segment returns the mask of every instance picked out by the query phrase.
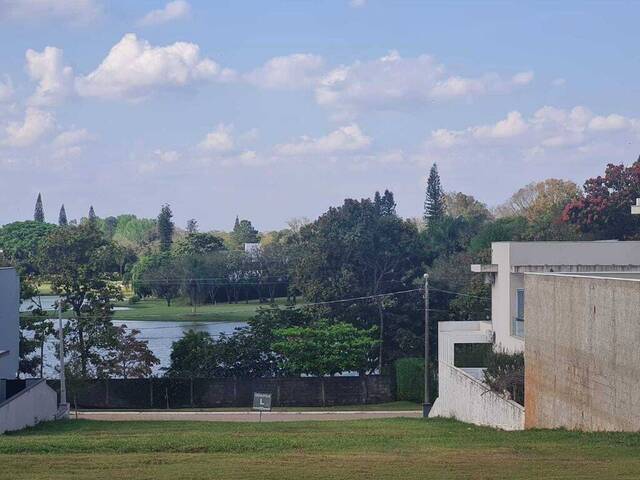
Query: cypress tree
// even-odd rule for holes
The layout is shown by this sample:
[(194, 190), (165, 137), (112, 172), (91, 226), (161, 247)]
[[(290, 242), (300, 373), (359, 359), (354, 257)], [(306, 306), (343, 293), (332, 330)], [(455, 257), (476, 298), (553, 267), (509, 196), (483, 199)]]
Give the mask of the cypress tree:
[(58, 223), (59, 226), (68, 226), (68, 221), (64, 205), (63, 203), (60, 209)]
[(89, 222), (95, 223), (97, 218), (93, 207), (91, 204), (88, 214), (88, 218)]
[(43, 223), (45, 220), (43, 206), (41, 195), (39, 192), (35, 206), (34, 215), (34, 221)]
[(173, 232), (174, 232), (174, 224), (172, 221), (172, 212), (169, 205), (167, 204), (162, 206), (160, 214), (158, 215), (157, 224), (158, 233), (160, 241), (160, 251), (168, 251), (171, 249)]
[(424, 204), (424, 219), (426, 223), (440, 220), (444, 215), (445, 210), (444, 199), (444, 193), (440, 181), (437, 165), (434, 163), (431, 168), (427, 183), (425, 203)]

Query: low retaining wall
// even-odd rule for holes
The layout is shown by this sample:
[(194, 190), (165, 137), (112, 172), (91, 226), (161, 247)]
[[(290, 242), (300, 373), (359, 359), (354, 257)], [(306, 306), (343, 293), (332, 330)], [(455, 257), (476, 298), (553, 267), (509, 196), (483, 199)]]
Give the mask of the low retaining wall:
[[(77, 384), (71, 383), (67, 386), (67, 398), (73, 407), (74, 397), (79, 408), (121, 408), (126, 409), (165, 408), (174, 408), (251, 407), (254, 392), (271, 393), (273, 406), (322, 406), (383, 403), (395, 400), (395, 387), (392, 377), (374, 375), (363, 377), (327, 377), (323, 378), (309, 377), (283, 378), (240, 378), (184, 379), (168, 378), (89, 380)], [(59, 390), (59, 381), (48, 381), (54, 389)]]
[(33, 426), (40, 422), (54, 420), (57, 412), (57, 396), (55, 391), (47, 385), (46, 381), (42, 380), (27, 387), (0, 404), (0, 433), (22, 429), (29, 426)]
[(506, 399), (491, 390), (482, 382), (474, 378), (462, 370), (440, 360), (439, 365), (439, 395), (431, 410), (430, 417), (442, 417), (453, 418), (478, 425), (488, 426), (508, 430), (522, 430), (524, 426), (524, 408), (515, 402)]

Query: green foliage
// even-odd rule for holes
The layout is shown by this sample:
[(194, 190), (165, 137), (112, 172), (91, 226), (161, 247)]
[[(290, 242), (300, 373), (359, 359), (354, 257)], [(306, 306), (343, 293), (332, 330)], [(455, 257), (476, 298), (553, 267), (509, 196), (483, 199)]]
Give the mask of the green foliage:
[(152, 353), (148, 347), (148, 341), (137, 339), (141, 331), (136, 329), (127, 330), (126, 325), (121, 325), (117, 327), (113, 327), (113, 334), (114, 338), (113, 347), (104, 353), (104, 359), (101, 367), (105, 375), (126, 379), (129, 378), (145, 378), (151, 375), (153, 367), (160, 363), (159, 359)]
[(222, 239), (210, 233), (205, 233), (193, 232), (195, 233), (190, 233), (176, 242), (174, 246), (174, 253), (177, 255), (203, 255), (214, 252), (220, 251), (226, 249)]
[(173, 215), (169, 205), (166, 204), (161, 207), (161, 210), (157, 220), (158, 235), (160, 243), (160, 251), (167, 252), (171, 249), (172, 241), (173, 243), (174, 224), (172, 220)]
[(390, 190), (385, 190), (383, 196), (376, 190), (374, 197), (374, 204), (379, 215), (396, 215), (396, 205), (393, 194)]
[(177, 280), (178, 276), (176, 270), (176, 258), (169, 252), (160, 252), (142, 256), (134, 266), (131, 273), (132, 286), (137, 294), (142, 296), (153, 295), (159, 298), (163, 298), (167, 302), (167, 306), (171, 306), (171, 300), (178, 296), (180, 285)]
[(238, 248), (242, 248), (245, 243), (258, 243), (260, 240), (259, 232), (254, 228), (249, 220), (240, 220), (237, 216), (236, 219), (233, 230), (231, 234), (232, 241), (234, 241)]
[(43, 243), (49, 234), (57, 228), (55, 225), (42, 222), (30, 221), (9, 223), (0, 229), (0, 246), (8, 260), (19, 268), (21, 274), (38, 272), (37, 257), (39, 251)]
[(471, 240), (469, 249), (472, 253), (476, 253), (482, 250), (490, 247), (492, 242), (507, 241), (517, 241), (522, 239), (526, 234), (528, 223), (526, 218), (517, 216), (519, 217), (506, 217), (498, 219), (496, 221), (486, 224), (475, 237)]
[(301, 327), (292, 327), (274, 330), (275, 340), (272, 346), (273, 350), (281, 356), (280, 361), (282, 368), (287, 372), (298, 375), (303, 374), (319, 376), (332, 375), (346, 371), (352, 371), (365, 372), (373, 366), (374, 355), (373, 350), (378, 345), (378, 341), (374, 339), (377, 329), (375, 326), (367, 330), (358, 329), (348, 323), (330, 323), (325, 320), (320, 320), (312, 325)]
[(424, 358), (407, 357), (409, 358), (401, 358), (395, 361), (396, 389), (396, 399), (400, 401), (409, 401), (422, 403), (424, 398)]
[(42, 198), (41, 199), (41, 195), (39, 192), (36, 202), (34, 210), (34, 221), (37, 222), (41, 223), (45, 222), (45, 218), (44, 214)]
[(127, 300), (130, 305), (134, 305), (140, 302), (141, 299), (139, 295), (136, 294), (129, 296), (128, 300)]
[(58, 225), (61, 226), (67, 226), (68, 222), (66, 212), (64, 205), (65, 204), (62, 204), (59, 212)]
[(156, 220), (152, 219), (138, 218), (134, 215), (118, 215), (115, 231), (112, 238), (114, 242), (120, 245), (131, 248), (138, 254), (145, 253), (158, 238), (157, 224)]
[(172, 343), (171, 357), (171, 364), (167, 374), (171, 376), (182, 377), (205, 378), (216, 376), (216, 369), (217, 363), (214, 354), (213, 341), (208, 332), (197, 332), (190, 330), (184, 334), (182, 338)]
[(490, 388), (498, 393), (507, 395), (513, 400), (524, 406), (525, 387), (524, 378), (525, 373), (524, 352), (512, 353), (500, 350), (492, 350), (487, 357), (487, 368), (484, 373), (485, 381)]
[(424, 216), (423, 216), (425, 223), (437, 221), (443, 217), (445, 213), (445, 205), (444, 192), (441, 185), (437, 165), (434, 163), (431, 168), (427, 183), (425, 200), (424, 205)]

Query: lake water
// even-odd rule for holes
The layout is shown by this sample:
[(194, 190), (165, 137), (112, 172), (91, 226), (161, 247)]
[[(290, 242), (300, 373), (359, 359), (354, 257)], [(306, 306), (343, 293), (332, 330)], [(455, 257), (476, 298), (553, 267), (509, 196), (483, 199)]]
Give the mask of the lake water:
[[(138, 338), (146, 340), (150, 349), (160, 361), (154, 373), (159, 374), (163, 373), (162, 369), (170, 366), (170, 356), (172, 343), (182, 337), (184, 333), (190, 330), (207, 332), (214, 338), (221, 334), (232, 334), (236, 329), (246, 326), (246, 322), (181, 322), (156, 320), (152, 321), (113, 320), (113, 324), (117, 326), (125, 324), (127, 328), (141, 330)], [(55, 369), (57, 362), (54, 339), (47, 343), (44, 355), (45, 366), (44, 371), (46, 377), (53, 377), (57, 376)], [(52, 310), (57, 297), (53, 296), (42, 296), (41, 300), (44, 310)], [(21, 307), (21, 311), (27, 311), (29, 306), (27, 301)], [(115, 307), (119, 310), (126, 310), (128, 307)]]

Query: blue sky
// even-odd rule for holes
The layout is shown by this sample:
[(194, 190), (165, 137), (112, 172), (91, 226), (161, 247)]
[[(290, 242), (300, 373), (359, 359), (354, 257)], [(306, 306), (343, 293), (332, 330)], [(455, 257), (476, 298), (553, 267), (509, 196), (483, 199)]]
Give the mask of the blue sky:
[(527, 182), (552, 177), (581, 181), (602, 171), (606, 163), (631, 163), (640, 153), (640, 38), (635, 23), (640, 13), (640, 3), (550, 2), (435, 2), (362, 0), (302, 1), (200, 1), (0, 0), (0, 224), (30, 217), (38, 191), (43, 194), (47, 219), (55, 222), (61, 202), (72, 219), (82, 217), (92, 203), (100, 217), (127, 212), (154, 217), (162, 203), (171, 203), (179, 226), (193, 216), (206, 229), (230, 229), (237, 213), (263, 230), (281, 228), (290, 217), (315, 217), (347, 197), (364, 197), (387, 187), (395, 192), (399, 214), (410, 217), (421, 215), (426, 174), (432, 162), (438, 162), (444, 188), (472, 194), (490, 205), (498, 204)]

